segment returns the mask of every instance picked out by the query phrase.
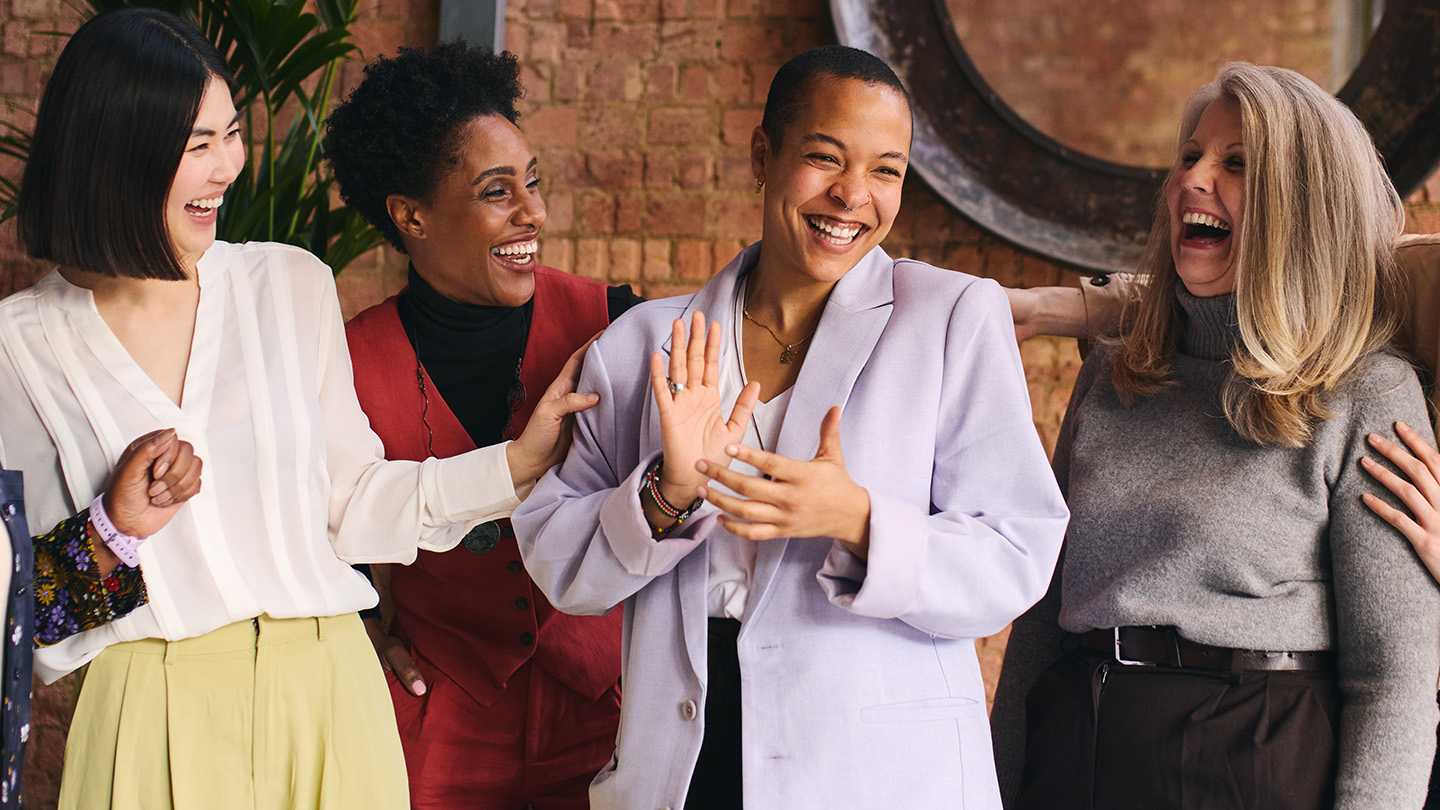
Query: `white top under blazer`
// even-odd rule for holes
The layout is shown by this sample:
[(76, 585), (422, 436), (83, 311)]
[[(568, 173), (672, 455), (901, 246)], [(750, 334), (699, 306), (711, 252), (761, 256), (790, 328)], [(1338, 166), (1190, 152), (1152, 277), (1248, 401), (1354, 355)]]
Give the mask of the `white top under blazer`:
[(185, 639), (265, 613), (277, 618), (339, 615), (376, 604), (374, 588), (348, 563), (412, 561), (418, 548), (451, 549), (474, 524), (508, 515), (518, 503), (502, 443), (449, 459), (384, 461), (382, 445), (359, 406), (331, 269), (303, 249), (272, 243), (215, 243), (198, 261), (200, 292), (194, 337), (179, 407), (136, 364), (102, 319), (89, 292), (52, 271), (34, 286), (0, 301), (0, 464), (25, 473), (26, 508), (34, 531), (44, 531), (84, 508), (101, 491), (122, 452), (137, 436), (172, 426), (204, 462), (201, 490), (139, 552), (150, 603), (121, 619), (36, 652), (36, 672), (48, 683), (83, 665), (109, 644), (142, 638)]

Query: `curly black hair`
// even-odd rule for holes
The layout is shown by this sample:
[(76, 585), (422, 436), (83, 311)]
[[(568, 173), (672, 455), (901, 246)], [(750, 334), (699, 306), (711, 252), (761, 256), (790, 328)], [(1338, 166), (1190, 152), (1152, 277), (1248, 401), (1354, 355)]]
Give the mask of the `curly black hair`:
[(393, 193), (426, 201), (441, 181), (460, 164), (464, 126), (477, 117), (499, 114), (513, 123), (519, 119), (515, 104), (522, 94), (517, 58), (507, 51), (498, 54), (454, 40), (425, 48), (400, 48), (394, 58), (381, 57), (364, 68), (365, 78), (327, 118), (324, 148), (344, 201), (382, 232), (399, 251), (405, 252), (399, 230), (390, 218), (385, 199)]

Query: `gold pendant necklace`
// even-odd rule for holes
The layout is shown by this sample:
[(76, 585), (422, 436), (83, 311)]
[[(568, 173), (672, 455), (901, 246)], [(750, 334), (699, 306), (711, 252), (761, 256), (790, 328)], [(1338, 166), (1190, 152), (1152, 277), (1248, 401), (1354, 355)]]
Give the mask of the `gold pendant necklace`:
[(812, 337), (813, 333), (794, 343), (786, 344), (771, 328), (755, 319), (748, 311), (747, 307), (742, 306), (742, 313), (745, 318), (763, 329), (778, 343), (783, 347), (779, 360), (780, 364), (791, 364), (795, 358), (798, 348)]

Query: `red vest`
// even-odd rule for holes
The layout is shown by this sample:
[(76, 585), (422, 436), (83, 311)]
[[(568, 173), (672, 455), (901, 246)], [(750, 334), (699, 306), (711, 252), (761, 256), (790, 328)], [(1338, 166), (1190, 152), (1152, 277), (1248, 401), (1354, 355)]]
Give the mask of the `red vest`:
[[(487, 708), (500, 696), (509, 677), (531, 658), (556, 679), (594, 700), (618, 681), (620, 670), (621, 611), (602, 617), (573, 617), (556, 611), (524, 571), (509, 521), (501, 521), (504, 533), (495, 549), (479, 555), (461, 546), (443, 553), (421, 550), (414, 565), (391, 567), (391, 591), (395, 608), (394, 631), (422, 656)], [(426, 456), (426, 432), (421, 419), (423, 400), (416, 378), (417, 358), (398, 318), (395, 296), (357, 315), (346, 327), (359, 402), (383, 442), (387, 459), (423, 460)], [(604, 284), (541, 266), (536, 271), (532, 318), (520, 376), (528, 396), (512, 423), (518, 436), (545, 390), (574, 350), (608, 325), (607, 289)], [(433, 433), (432, 447), (438, 457), (449, 457), (474, 449), (475, 445), (423, 370), (429, 403), (426, 419)]]

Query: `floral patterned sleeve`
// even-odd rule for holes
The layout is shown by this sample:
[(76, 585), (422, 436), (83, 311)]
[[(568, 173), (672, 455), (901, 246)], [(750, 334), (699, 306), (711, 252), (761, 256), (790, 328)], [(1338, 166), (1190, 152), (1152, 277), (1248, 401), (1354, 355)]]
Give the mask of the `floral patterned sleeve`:
[(100, 577), (95, 548), (98, 539), (89, 525), (89, 510), (87, 509), (57, 525), (51, 532), (34, 538), (35, 643), (39, 647), (52, 645), (80, 632), (98, 627), (127, 615), (148, 601), (141, 569), (120, 563), (105, 579)]

